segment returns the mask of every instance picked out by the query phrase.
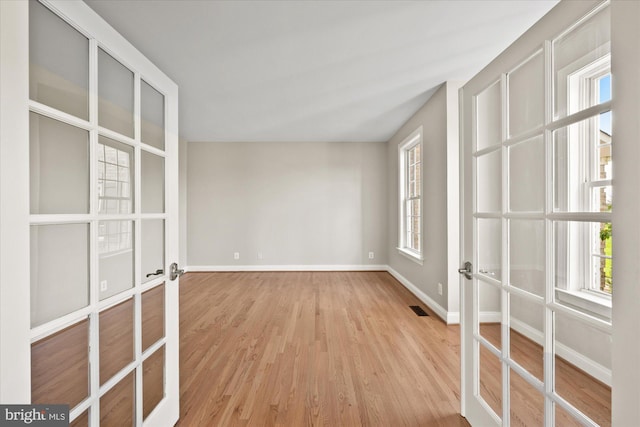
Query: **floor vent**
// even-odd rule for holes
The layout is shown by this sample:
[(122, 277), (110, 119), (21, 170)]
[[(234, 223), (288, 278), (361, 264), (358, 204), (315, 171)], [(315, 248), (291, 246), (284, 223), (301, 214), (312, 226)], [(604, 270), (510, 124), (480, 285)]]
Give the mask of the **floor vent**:
[(423, 310), (420, 306), (408, 306), (419, 316), (428, 316), (428, 313)]

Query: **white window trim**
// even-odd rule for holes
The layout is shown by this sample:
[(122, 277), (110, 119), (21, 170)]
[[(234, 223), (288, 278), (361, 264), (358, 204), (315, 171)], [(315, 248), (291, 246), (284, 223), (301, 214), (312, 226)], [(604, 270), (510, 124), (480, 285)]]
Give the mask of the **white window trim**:
[[(398, 146), (399, 184), (398, 212), (399, 214), (398, 245), (397, 249), (399, 254), (423, 266), (424, 256), (424, 201), (424, 193), (422, 184), (424, 180), (424, 150), (422, 134), (424, 128), (420, 126), (402, 141)], [(421, 252), (416, 251), (406, 246), (406, 217), (405, 213), (406, 181), (406, 151), (419, 144), (421, 145), (420, 154), (421, 172), (420, 217), (420, 242)]]

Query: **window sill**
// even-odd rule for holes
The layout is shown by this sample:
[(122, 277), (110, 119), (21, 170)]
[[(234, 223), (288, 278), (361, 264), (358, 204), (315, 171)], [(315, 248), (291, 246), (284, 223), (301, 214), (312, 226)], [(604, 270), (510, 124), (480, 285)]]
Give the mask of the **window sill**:
[(612, 303), (611, 298), (605, 296), (601, 296), (585, 290), (572, 290), (556, 289), (556, 297), (559, 302), (572, 306), (582, 311), (588, 312), (604, 319), (610, 321), (612, 316)]
[(420, 265), (423, 265), (423, 262), (424, 258), (420, 255), (416, 254), (416, 253), (403, 248), (398, 247), (397, 249), (399, 254), (403, 256)]

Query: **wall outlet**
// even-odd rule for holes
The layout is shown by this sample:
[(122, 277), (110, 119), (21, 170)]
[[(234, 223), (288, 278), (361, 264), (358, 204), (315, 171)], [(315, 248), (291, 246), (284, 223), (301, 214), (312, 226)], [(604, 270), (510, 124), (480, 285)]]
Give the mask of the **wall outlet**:
[(263, 259), (263, 255), (262, 252), (258, 252), (257, 254), (257, 258), (258, 260), (262, 260)]
[(103, 292), (108, 290), (108, 282), (107, 280), (103, 280), (101, 281), (100, 282), (100, 291)]
[(369, 252), (368, 254), (368, 258), (370, 259), (374, 259), (375, 255), (374, 256), (374, 252)]
[(240, 258), (240, 253), (238, 252), (234, 252), (234, 260), (239, 260)]
[(438, 293), (439, 295), (443, 295), (443, 287), (442, 283), (438, 283)]

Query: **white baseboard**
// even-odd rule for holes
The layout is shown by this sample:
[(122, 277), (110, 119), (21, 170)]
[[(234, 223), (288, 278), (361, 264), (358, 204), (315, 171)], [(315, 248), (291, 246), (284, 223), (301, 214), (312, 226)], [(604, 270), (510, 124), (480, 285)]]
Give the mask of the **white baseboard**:
[[(595, 378), (608, 386), (612, 386), (612, 374), (610, 369), (594, 361), (573, 349), (561, 343), (556, 342), (556, 351), (557, 355)], [(538, 344), (543, 346), (543, 333), (518, 319), (512, 318), (511, 323), (512, 329)]]
[(488, 311), (484, 311), (479, 313), (479, 319), (480, 323), (500, 323), (502, 319), (502, 315), (501, 312)]
[(191, 272), (248, 272), (271, 271), (387, 271), (387, 265), (240, 265), (212, 266), (187, 266), (184, 271)]
[(448, 312), (440, 305), (416, 286), (403, 276), (395, 270), (389, 266), (387, 266), (387, 271), (420, 300), (439, 317), (449, 325)]

